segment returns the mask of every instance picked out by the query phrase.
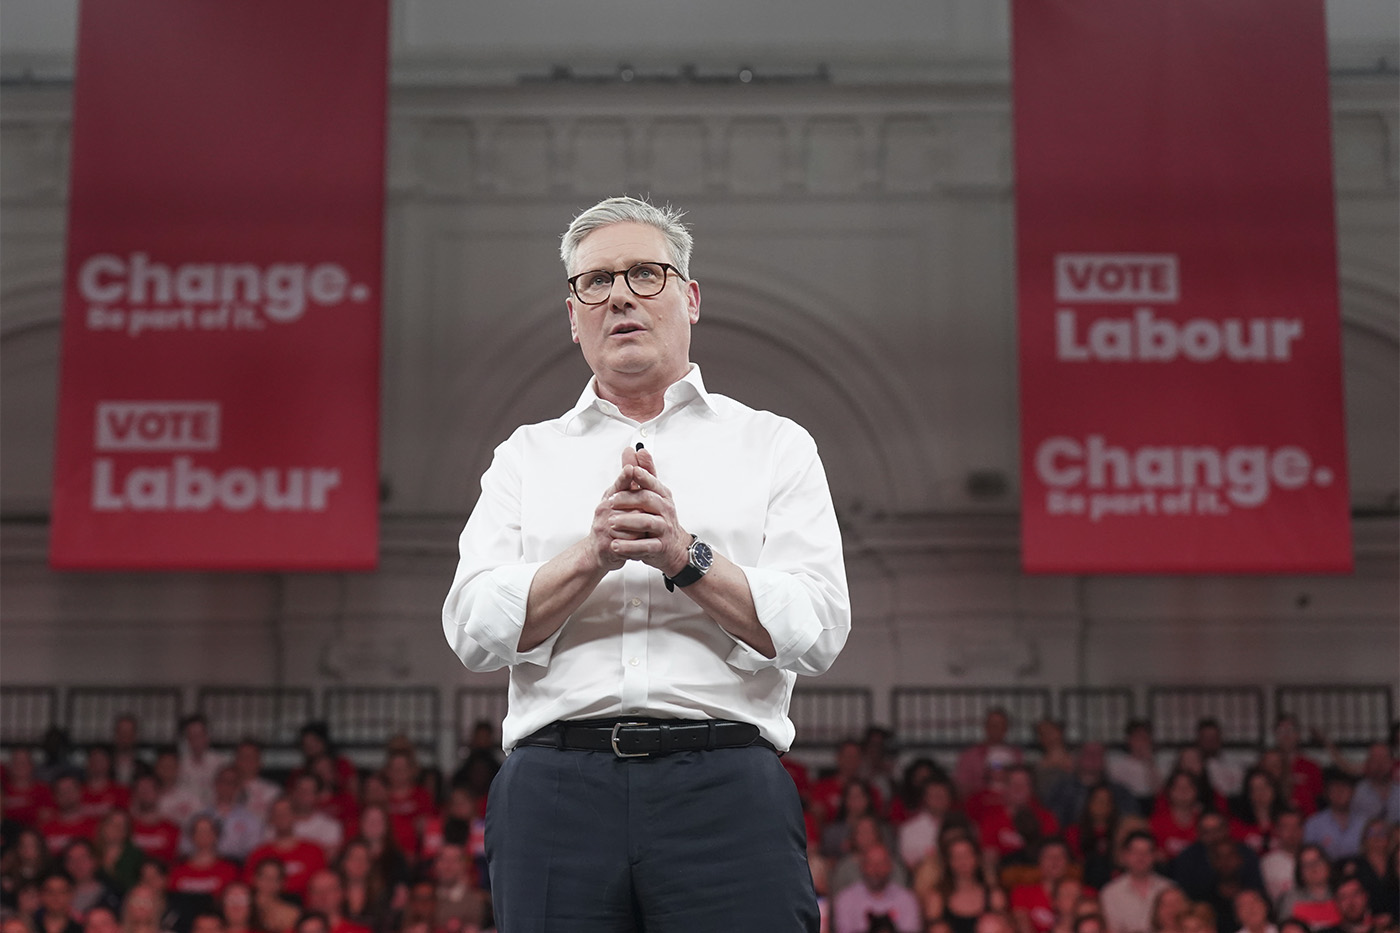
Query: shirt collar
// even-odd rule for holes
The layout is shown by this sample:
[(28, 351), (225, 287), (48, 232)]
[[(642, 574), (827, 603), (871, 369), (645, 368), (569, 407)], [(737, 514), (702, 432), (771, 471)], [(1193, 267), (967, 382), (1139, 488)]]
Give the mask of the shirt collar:
[[(715, 403), (705, 387), (699, 365), (692, 362), (684, 376), (666, 389), (663, 412), (682, 406), (696, 399), (712, 412), (716, 411)], [(575, 405), (562, 418), (566, 430), (576, 421), (591, 412), (608, 417), (622, 417), (617, 407), (596, 394), (596, 376), (589, 380)]]

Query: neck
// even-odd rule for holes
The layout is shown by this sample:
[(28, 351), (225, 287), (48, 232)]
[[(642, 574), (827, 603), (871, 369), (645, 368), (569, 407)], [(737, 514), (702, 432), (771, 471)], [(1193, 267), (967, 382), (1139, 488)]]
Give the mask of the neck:
[(639, 422), (646, 422), (660, 414), (664, 407), (666, 390), (689, 372), (690, 364), (686, 361), (673, 373), (659, 374), (650, 372), (638, 374), (609, 373), (606, 378), (595, 375), (595, 389), (599, 397), (615, 404), (625, 416)]
[(613, 403), (624, 416), (641, 423), (649, 421), (661, 413), (665, 402), (665, 387), (658, 391), (643, 391), (620, 389), (615, 385), (608, 385), (601, 379), (596, 379), (596, 390), (599, 397)]

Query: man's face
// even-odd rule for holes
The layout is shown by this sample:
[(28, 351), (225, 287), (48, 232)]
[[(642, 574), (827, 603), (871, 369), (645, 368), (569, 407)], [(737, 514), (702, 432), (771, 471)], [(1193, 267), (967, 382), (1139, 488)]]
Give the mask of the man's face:
[(331, 915), (338, 914), (342, 893), (339, 878), (332, 872), (323, 870), (318, 872), (308, 881), (307, 892), (307, 905), (312, 910)]
[(1123, 858), (1124, 866), (1130, 874), (1141, 877), (1152, 871), (1154, 851), (1153, 844), (1147, 840), (1139, 838), (1131, 841), (1124, 850)]
[[(616, 275), (609, 299), (598, 305), (586, 305), (571, 293), (566, 300), (572, 336), (600, 382), (612, 384), (646, 382), (648, 389), (662, 390), (684, 374), (689, 360), (690, 326), (699, 320), (700, 295), (698, 283), (684, 281), (676, 272), (669, 272), (664, 289), (654, 297), (638, 298), (629, 288), (623, 275)], [(672, 262), (664, 234), (658, 229), (646, 224), (627, 222), (604, 226), (587, 235), (579, 244), (569, 276), (592, 270), (621, 271), (643, 261)]]
[(53, 875), (44, 881), (41, 888), (41, 902), (45, 911), (51, 914), (67, 916), (71, 911), (71, 887), (67, 880)]
[(53, 787), (53, 791), (55, 803), (60, 811), (67, 813), (77, 809), (81, 802), (81, 788), (77, 780), (70, 776), (63, 776), (56, 781)]
[(240, 776), (246, 780), (258, 775), (261, 769), (260, 750), (256, 745), (245, 744), (238, 747), (235, 754), (235, 765)]
[(1138, 727), (1128, 734), (1127, 743), (1130, 751), (1134, 756), (1144, 757), (1152, 753), (1152, 733), (1146, 728)]
[(860, 864), (862, 876), (868, 887), (874, 891), (882, 890), (888, 883), (892, 874), (892, 863), (888, 852), (881, 846), (873, 846), (861, 854)]
[(203, 753), (209, 746), (209, 740), (207, 728), (204, 723), (198, 720), (192, 720), (186, 725), (183, 735), (190, 749), (197, 753)]
[(1298, 730), (1295, 722), (1290, 719), (1284, 719), (1279, 721), (1275, 728), (1275, 740), (1277, 745), (1281, 750), (1290, 753), (1296, 749), (1298, 742)]
[(837, 769), (841, 775), (849, 777), (856, 775), (860, 770), (862, 762), (862, 752), (860, 746), (854, 743), (847, 743), (838, 748)]
[(1335, 894), (1335, 902), (1344, 922), (1350, 924), (1359, 924), (1365, 921), (1369, 908), (1368, 896), (1364, 887), (1355, 877), (1343, 882), (1338, 888)]
[(145, 813), (156, 806), (159, 796), (159, 784), (153, 777), (144, 776), (137, 779), (133, 786), (132, 800), (133, 808)]
[(135, 720), (127, 717), (123, 717), (116, 720), (114, 724), (113, 741), (118, 748), (130, 748), (135, 745), (137, 737), (137, 728)]
[(1348, 810), (1353, 796), (1353, 787), (1349, 782), (1341, 780), (1334, 780), (1329, 782), (1326, 788), (1326, 793), (1329, 805), (1334, 810), (1340, 812)]
[(1228, 838), (1228, 824), (1219, 814), (1209, 813), (1202, 816), (1198, 822), (1198, 836), (1203, 845), (1210, 846)]
[(268, 822), (277, 836), (287, 836), (292, 834), (295, 819), (295, 815), (290, 801), (284, 798), (280, 798), (271, 805)]
[(1268, 907), (1263, 898), (1258, 892), (1251, 889), (1247, 889), (1237, 894), (1234, 901), (1235, 910), (1240, 923), (1247, 928), (1260, 928), (1268, 922)]
[(1287, 812), (1280, 815), (1276, 820), (1273, 831), (1275, 845), (1287, 852), (1296, 852), (1302, 842), (1303, 837), (1301, 816), (1294, 812)]
[(120, 928), (112, 911), (105, 908), (97, 907), (90, 910), (85, 919), (84, 933), (119, 933)]
[(1389, 782), (1392, 769), (1391, 755), (1388, 748), (1383, 743), (1373, 743), (1369, 748), (1363, 767), (1365, 777), (1376, 784)]
[(1018, 769), (1012, 771), (1008, 774), (1005, 794), (1005, 798), (1008, 805), (1014, 808), (1026, 806), (1031, 801), (1033, 794), (1033, 784), (1030, 776), (1026, 771)]
[(460, 847), (453, 845), (446, 845), (440, 850), (434, 865), (434, 873), (437, 880), (444, 883), (455, 883), (462, 877), (465, 864), (463, 853)]
[(1101, 743), (1089, 742), (1083, 745), (1079, 752), (1079, 771), (1081, 775), (1096, 780), (1103, 776), (1105, 765), (1105, 752), (1104, 747)]
[(999, 744), (1003, 743), (1009, 728), (1009, 722), (1006, 716), (997, 710), (987, 715), (984, 724), (985, 739), (988, 744)]
[(1212, 725), (1202, 726), (1198, 731), (1198, 745), (1205, 756), (1211, 756), (1219, 753), (1223, 745), (1220, 729)]
[(291, 797), (294, 811), (301, 816), (306, 816), (315, 810), (318, 793), (316, 780), (309, 775), (299, 777), (294, 786)]
[(241, 787), (237, 771), (230, 766), (221, 770), (216, 777), (214, 788), (217, 802), (223, 805), (229, 805), (235, 802)]

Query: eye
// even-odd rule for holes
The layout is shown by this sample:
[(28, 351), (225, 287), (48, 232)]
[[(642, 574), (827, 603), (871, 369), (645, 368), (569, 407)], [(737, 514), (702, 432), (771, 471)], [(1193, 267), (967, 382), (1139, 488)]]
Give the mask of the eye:
[(609, 284), (611, 280), (611, 275), (604, 271), (596, 271), (585, 274), (579, 281), (581, 285), (585, 287), (592, 287), (602, 285)]
[(643, 264), (632, 267), (629, 271), (630, 278), (636, 281), (650, 281), (655, 279), (659, 276), (660, 272), (655, 266), (647, 264)]

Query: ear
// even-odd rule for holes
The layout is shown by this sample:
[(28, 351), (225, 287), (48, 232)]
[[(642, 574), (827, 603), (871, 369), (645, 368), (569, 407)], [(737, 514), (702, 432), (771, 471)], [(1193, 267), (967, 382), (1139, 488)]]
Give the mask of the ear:
[(700, 315), (700, 309), (701, 297), (699, 285), (697, 281), (692, 280), (686, 283), (686, 298), (689, 323), (694, 324), (698, 322)]
[(570, 326), (570, 332), (572, 340), (575, 344), (579, 343), (578, 327), (573, 304), (573, 298), (566, 298), (566, 305)]

